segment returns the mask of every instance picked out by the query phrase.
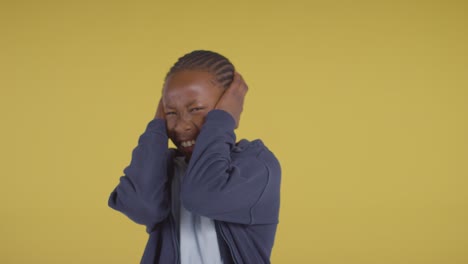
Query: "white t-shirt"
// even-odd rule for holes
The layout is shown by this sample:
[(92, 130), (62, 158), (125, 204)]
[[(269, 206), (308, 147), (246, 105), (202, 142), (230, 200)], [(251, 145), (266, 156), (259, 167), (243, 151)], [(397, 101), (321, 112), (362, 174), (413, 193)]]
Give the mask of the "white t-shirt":
[(177, 157), (175, 160), (175, 172), (171, 187), (172, 189), (172, 211), (178, 227), (179, 227), (179, 235), (181, 264), (223, 264), (219, 249), (216, 231), (213, 219), (194, 214), (184, 208), (180, 203), (180, 182), (184, 175), (187, 168), (187, 164), (184, 157)]

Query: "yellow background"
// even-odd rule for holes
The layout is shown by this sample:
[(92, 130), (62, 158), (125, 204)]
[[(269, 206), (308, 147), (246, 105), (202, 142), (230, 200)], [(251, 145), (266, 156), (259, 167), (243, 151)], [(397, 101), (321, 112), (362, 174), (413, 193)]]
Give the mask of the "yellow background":
[(180, 56), (195, 49), (215, 50), (231, 59), (250, 87), (237, 138), (261, 138), (278, 157), (283, 169), (280, 222), (272, 257), (272, 263), (367, 264), (468, 264), (468, 5), (466, 1), (249, 1), (1, 1), (0, 12), (1, 162), (0, 263), (139, 263), (147, 238), (144, 228), (107, 206), (107, 199), (129, 162), (138, 138), (154, 115), (164, 75)]

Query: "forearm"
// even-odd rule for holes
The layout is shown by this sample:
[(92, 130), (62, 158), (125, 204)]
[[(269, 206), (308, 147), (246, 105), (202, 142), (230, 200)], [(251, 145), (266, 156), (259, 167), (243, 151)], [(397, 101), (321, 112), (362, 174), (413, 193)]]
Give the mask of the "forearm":
[(268, 171), (264, 163), (256, 157), (263, 150), (254, 147), (233, 158), (232, 150), (235, 144), (235, 136), (234, 132), (235, 120), (222, 110), (216, 110), (208, 114), (205, 122), (197, 138), (195, 148), (182, 184), (181, 193), (181, 199), (187, 209), (195, 213), (216, 219), (247, 224), (251, 223), (250, 210), (259, 199), (268, 181)]
[(231, 162), (231, 150), (235, 143), (236, 137), (234, 131), (235, 121), (227, 112), (220, 110), (214, 110), (207, 114), (206, 120), (197, 138), (196, 144), (187, 171), (187, 181), (199, 181), (204, 176), (202, 170), (209, 168), (212, 174), (216, 169), (216, 172), (225, 172)]
[(130, 164), (124, 170), (124, 176), (120, 176), (120, 182), (111, 194), (108, 201), (108, 205), (112, 208), (123, 213), (137, 223), (152, 226), (166, 217), (169, 209), (168, 182), (167, 172), (168, 162), (168, 140), (165, 128), (165, 122), (161, 119), (154, 119), (148, 123), (144, 133), (139, 137), (138, 144), (133, 150)]

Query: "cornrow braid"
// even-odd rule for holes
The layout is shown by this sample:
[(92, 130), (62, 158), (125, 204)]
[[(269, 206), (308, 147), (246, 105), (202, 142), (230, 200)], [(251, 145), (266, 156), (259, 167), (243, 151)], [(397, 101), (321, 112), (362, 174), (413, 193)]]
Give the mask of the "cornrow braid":
[(234, 76), (235, 69), (233, 64), (225, 57), (217, 53), (212, 51), (202, 50), (195, 50), (179, 58), (177, 62), (173, 65), (167, 74), (165, 78), (166, 80), (171, 75), (177, 72), (185, 70), (196, 70), (207, 71), (213, 74), (218, 82), (218, 83), (222, 85), (225, 89), (229, 87), (233, 80)]

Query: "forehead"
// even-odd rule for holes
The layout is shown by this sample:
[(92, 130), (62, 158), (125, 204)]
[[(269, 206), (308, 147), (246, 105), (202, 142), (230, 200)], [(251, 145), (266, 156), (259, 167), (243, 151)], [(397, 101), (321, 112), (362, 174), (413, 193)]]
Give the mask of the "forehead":
[(202, 99), (208, 99), (212, 97), (217, 97), (222, 91), (221, 86), (216, 82), (215, 77), (212, 73), (204, 71), (187, 70), (185, 71), (177, 72), (169, 76), (164, 85), (163, 92), (163, 100), (167, 103), (174, 103), (185, 100)]

